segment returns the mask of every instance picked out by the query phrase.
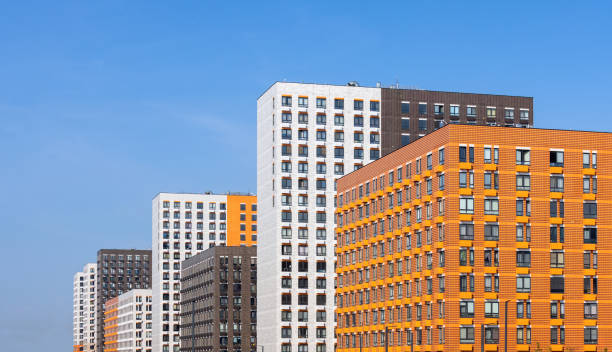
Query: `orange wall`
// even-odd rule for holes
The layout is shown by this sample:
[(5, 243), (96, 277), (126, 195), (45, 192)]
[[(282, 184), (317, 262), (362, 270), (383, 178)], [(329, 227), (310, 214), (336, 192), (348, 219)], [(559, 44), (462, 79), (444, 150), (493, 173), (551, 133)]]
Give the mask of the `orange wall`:
[[(227, 195), (227, 246), (238, 246), (242, 245), (251, 246), (256, 245), (257, 241), (252, 241), (252, 235), (257, 234), (257, 230), (253, 231), (252, 229), (252, 225), (257, 225), (257, 221), (252, 219), (252, 215), (257, 215), (257, 211), (252, 211), (252, 206), (257, 204), (257, 196)], [(241, 204), (245, 204), (245, 210), (241, 210)], [(241, 234), (245, 235), (244, 240), (241, 240)], [(241, 220), (241, 214), (244, 214), (244, 220)], [(244, 230), (241, 230), (241, 225), (244, 225)]]
[[(383, 331), (387, 325), (391, 331), (422, 327), (425, 342), (425, 326), (434, 327), (432, 346), (422, 346), (414, 349), (439, 351), (480, 350), (480, 324), (500, 325), (499, 347), (504, 343), (504, 320), (503, 302), (509, 299), (508, 322), (508, 346), (511, 351), (533, 350), (538, 343), (545, 350), (561, 350), (562, 345), (550, 345), (550, 327), (562, 324), (565, 328), (565, 347), (588, 352), (612, 347), (612, 292), (606, 289), (612, 282), (612, 262), (604, 259), (612, 255), (612, 241), (607, 240), (612, 228), (612, 134), (589, 132), (450, 125), (423, 138), (341, 179), (338, 183), (338, 196), (384, 173), (386, 186), (367, 196), (346, 199), (336, 212), (345, 218), (344, 226), (335, 229), (339, 237), (337, 274), (345, 277), (345, 284), (337, 289), (337, 295), (344, 295), (344, 305), (338, 308), (338, 335)], [(385, 307), (397, 307), (413, 304), (412, 321), (408, 322), (405, 315), (386, 324), (345, 326), (345, 314)], [(344, 235), (388, 216), (399, 217), (405, 225), (404, 210), (412, 209), (411, 226), (402, 226), (374, 237), (368, 236), (346, 245)], [(402, 250), (385, 248), (384, 257), (367, 257), (345, 266), (344, 255), (382, 241), (402, 239)], [(346, 304), (346, 295), (373, 288), (384, 287), (384, 300), (362, 305)], [(354, 282), (351, 274), (380, 263), (384, 264), (383, 279), (362, 283)], [(387, 285), (411, 281), (413, 297), (389, 300)], [(387, 195), (411, 185), (412, 201), (389, 209)], [(348, 215), (375, 199), (384, 203), (383, 211), (362, 219)], [(411, 272), (389, 277), (387, 262), (412, 257)], [(405, 165), (412, 161), (412, 176), (390, 186), (387, 179), (389, 171)], [(459, 327), (463, 325), (475, 325), (475, 344), (459, 345)], [(459, 273), (475, 273), (475, 292), (459, 292)], [(531, 217), (518, 217), (514, 211), (517, 197), (528, 197), (531, 201)], [(516, 344), (516, 325), (531, 325), (531, 346)], [(484, 292), (484, 273), (498, 274), (500, 278), (500, 293)], [(459, 318), (459, 303), (461, 299), (473, 299), (475, 303), (475, 318)], [(484, 267), (484, 248), (499, 248), (500, 267)], [(485, 190), (483, 184), (485, 169), (499, 172), (499, 190)], [(531, 319), (516, 319), (516, 299), (531, 300)], [(474, 144), (475, 158), (473, 163), (459, 163), (459, 144)], [(483, 228), (485, 222), (498, 222), (500, 230), (498, 241), (484, 241)], [(484, 145), (499, 146), (499, 164), (484, 164), (483, 157)], [(563, 300), (565, 304), (565, 320), (550, 319), (550, 304), (551, 300)], [(460, 195), (474, 196), (474, 215), (458, 214)], [(598, 345), (583, 345), (584, 328), (587, 324), (598, 326)], [(531, 227), (531, 242), (516, 242), (515, 225), (527, 222)], [(597, 175), (598, 194), (584, 194), (582, 188), (582, 178), (586, 175)], [(550, 218), (549, 204), (551, 199), (564, 199), (565, 213), (564, 218)], [(583, 318), (583, 303), (586, 299), (598, 301), (598, 320)], [(531, 293), (516, 293), (516, 278), (518, 274), (531, 274)], [(486, 299), (499, 299), (499, 318), (484, 318), (484, 303)], [(529, 166), (516, 166), (515, 152), (517, 147), (530, 147), (531, 161)], [(531, 249), (531, 264), (530, 268), (517, 268), (516, 251), (520, 248)], [(474, 170), (474, 189), (459, 188), (459, 170)], [(474, 222), (474, 240), (459, 240), (459, 221)], [(428, 277), (433, 277), (433, 294), (415, 297), (415, 279), (423, 280), (422, 291), (426, 289), (424, 281)], [(598, 254), (598, 269), (583, 269), (583, 252), (587, 250), (596, 250)], [(565, 229), (565, 243), (550, 243), (549, 227), (561, 223)], [(583, 277), (595, 274), (598, 278), (598, 294), (583, 294)], [(598, 231), (598, 244), (583, 244), (583, 227), (596, 224)], [(597, 219), (583, 219), (582, 208), (584, 200), (597, 200)], [(433, 202), (433, 217), (427, 220), (423, 209), (423, 222), (416, 223), (414, 207)], [(597, 150), (597, 169), (582, 167), (582, 150)], [(459, 266), (459, 248), (474, 248), (474, 266)], [(527, 191), (516, 190), (516, 172), (528, 172), (531, 178), (531, 189)], [(484, 197), (497, 197), (499, 201), (499, 215), (484, 215)], [(550, 250), (563, 250), (565, 254), (565, 268), (550, 268)], [(564, 275), (565, 293), (550, 293), (550, 275)], [(563, 174), (565, 182), (563, 193), (550, 193), (550, 175)], [(564, 166), (559, 168), (550, 167), (549, 150), (564, 149)], [(421, 199), (415, 199), (415, 183), (423, 181), (429, 177), (434, 178), (432, 194), (428, 196), (423, 182)], [(433, 268), (426, 271), (425, 264), (417, 273), (414, 256), (433, 254)], [(430, 226), (432, 230), (433, 241), (427, 245), (424, 234), (422, 247), (416, 248), (414, 233), (419, 230), (425, 232)], [(438, 345), (436, 326), (445, 326), (445, 344)], [(438, 190), (436, 178), (439, 173), (445, 173), (445, 190)], [(438, 293), (437, 276), (444, 274), (446, 292)], [(423, 303), (423, 320), (416, 321), (414, 305)], [(433, 303), (433, 320), (426, 320), (425, 302)], [(437, 301), (445, 301), (445, 313), (443, 319), (438, 319)], [(439, 165), (437, 150), (443, 145), (445, 149), (445, 165)], [(445, 267), (438, 267), (438, 249), (445, 249)], [(403, 240), (407, 233), (413, 234), (412, 249), (407, 250)], [(436, 202), (438, 198), (445, 200), (445, 214), (438, 214)], [(426, 154), (431, 151), (433, 155), (433, 170), (426, 169)], [(437, 224), (444, 224), (445, 234), (443, 241), (438, 241)], [(415, 171), (415, 160), (421, 157), (423, 169), (418, 176)], [(407, 351), (410, 347), (391, 344), (390, 351)], [(356, 351), (360, 348), (348, 349), (339, 340), (338, 349)], [(364, 351), (381, 350), (381, 346), (374, 348), (371, 343)], [(405, 334), (400, 345), (405, 344)]]

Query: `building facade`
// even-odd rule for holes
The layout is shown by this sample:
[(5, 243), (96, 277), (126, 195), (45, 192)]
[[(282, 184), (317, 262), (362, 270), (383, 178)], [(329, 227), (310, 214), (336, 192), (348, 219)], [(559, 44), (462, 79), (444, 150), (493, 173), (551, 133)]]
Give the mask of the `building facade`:
[(152, 294), (150, 289), (134, 289), (107, 301), (105, 314), (104, 327), (105, 335), (106, 339), (105, 344), (105, 352), (111, 352), (115, 351), (124, 352), (152, 352)]
[(84, 266), (83, 271), (75, 273), (73, 281), (73, 352), (94, 352), (95, 348), (97, 331), (96, 326), (97, 321), (95, 305), (97, 292), (96, 287), (97, 265), (94, 263), (89, 263)]
[(97, 295), (96, 299), (97, 333), (97, 347), (96, 351), (101, 352), (105, 350), (104, 329), (104, 319), (105, 305), (106, 301), (134, 289), (147, 289), (151, 287), (151, 250), (121, 249), (100, 249), (97, 254), (97, 281), (96, 285)]
[(155, 352), (177, 352), (180, 348), (180, 320), (181, 262), (186, 259), (211, 247), (220, 246), (254, 246), (257, 242), (257, 198), (253, 195), (229, 194), (202, 194), (160, 193), (152, 200), (153, 272), (152, 276), (153, 282), (152, 290), (153, 300), (153, 344)]
[(604, 351), (612, 342), (612, 293), (598, 288), (611, 283), (612, 263), (597, 259), (612, 253), (612, 244), (607, 239), (612, 229), (612, 134), (608, 133), (459, 125), (448, 125), (338, 180), (337, 207), (337, 334), (339, 351), (378, 350), (388, 345), (391, 351), (405, 351), (412, 345), (416, 351), (498, 351), (507, 343), (509, 351), (552, 350)]
[(186, 352), (255, 352), (257, 347), (256, 335), (257, 313), (257, 268), (256, 247), (239, 246), (219, 247), (211, 248), (182, 262), (181, 291), (181, 351)]
[(109, 299), (105, 302), (105, 308), (103, 322), (103, 327), (104, 341), (103, 352), (116, 352), (118, 349), (118, 297), (114, 297)]
[[(260, 276), (258, 284), (259, 297), (267, 303), (259, 309), (258, 342), (267, 351), (283, 352), (332, 351), (334, 347), (334, 287), (335, 239), (333, 235), (335, 181), (345, 174), (359, 168), (405, 144), (448, 123), (499, 124), (509, 122), (513, 113), (515, 126), (531, 127), (533, 111), (531, 98), (364, 87), (353, 85), (341, 86), (276, 82), (258, 100), (257, 190), (259, 199), (260, 239), (258, 243), (258, 266), (270, 275)], [(499, 118), (505, 113), (507, 107), (508, 119)]]

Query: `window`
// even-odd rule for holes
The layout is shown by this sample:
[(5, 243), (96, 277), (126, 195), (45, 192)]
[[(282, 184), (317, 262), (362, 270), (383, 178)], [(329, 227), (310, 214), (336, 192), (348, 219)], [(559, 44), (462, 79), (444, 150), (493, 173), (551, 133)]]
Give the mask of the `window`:
[(344, 132), (342, 131), (335, 131), (334, 134), (334, 141), (337, 142), (343, 142), (344, 140)]
[(598, 288), (597, 281), (598, 281), (597, 277), (588, 276), (584, 276), (584, 288), (583, 293), (586, 294), (597, 294), (598, 290)]
[(484, 251), (484, 266), (493, 266), (498, 267), (499, 265), (499, 250), (495, 248), (496, 249), (490, 248), (486, 248)]
[(564, 243), (564, 227), (555, 225), (554, 225), (550, 227), (550, 242), (553, 243)]
[(517, 174), (516, 177), (516, 187), (517, 191), (529, 191), (530, 189), (530, 175), (521, 174)]
[(380, 126), (380, 119), (377, 117), (370, 117), (370, 127), (375, 128), (381, 127)]
[(510, 108), (506, 108), (504, 111), (504, 117), (507, 119), (514, 119), (514, 109)]
[(474, 238), (474, 225), (470, 223), (461, 223), (460, 226), (460, 239), (463, 240), (473, 240)]
[(355, 116), (354, 117), (354, 126), (357, 127), (363, 127), (364, 123), (363, 120), (363, 116), (357, 115)]
[(418, 123), (418, 127), (420, 131), (427, 131), (427, 119), (419, 119)]
[(564, 252), (560, 251), (552, 251), (550, 254), (550, 267), (553, 268), (563, 268), (564, 266)]
[(298, 97), (298, 107), (307, 108), (308, 106), (308, 98), (306, 97)]
[(597, 314), (598, 316), (597, 309), (598, 311), (597, 302), (584, 302), (584, 319), (597, 319)]
[(281, 117), (281, 121), (284, 123), (291, 123), (292, 119), (292, 117), (291, 112), (282, 112)]
[(326, 108), (326, 98), (317, 97), (316, 100), (316, 107), (319, 108)]
[(450, 115), (453, 116), (459, 116), (459, 109), (460, 109), (459, 105), (450, 105)]
[(334, 154), (335, 158), (343, 158), (344, 156), (344, 149), (341, 147), (338, 147), (334, 148)]
[[(319, 141), (325, 141), (326, 139), (326, 131), (322, 130), (317, 130), (316, 133), (316, 140)], [(323, 152), (324, 154), (324, 147), (322, 147)], [(320, 147), (316, 148), (319, 150)]]
[(419, 103), (418, 107), (420, 116), (421, 115), (423, 115), (427, 114), (427, 103)]
[(517, 302), (517, 316), (516, 316), (518, 319), (531, 318), (531, 301), (520, 300), (518, 301)]
[(376, 160), (380, 158), (380, 150), (376, 149), (371, 149), (370, 152), (370, 160)]
[(597, 203), (593, 202), (587, 202), (583, 203), (583, 217), (586, 219), (596, 219), (597, 217)]
[(497, 199), (490, 199), (486, 198), (484, 201), (484, 214), (487, 215), (499, 215), (499, 200)]
[(408, 118), (401, 118), (401, 130), (409, 130), (410, 128), (410, 119)]
[(550, 178), (550, 192), (564, 192), (564, 177), (561, 175), (551, 175)]
[(597, 344), (598, 342), (598, 331), (597, 327), (590, 327), (590, 326), (584, 328), (584, 344)]
[(334, 108), (336, 109), (340, 109), (340, 110), (344, 109), (344, 99), (339, 98), (335, 98), (337, 99), (334, 99)]
[(474, 171), (470, 170), (469, 171), (465, 170), (461, 170), (459, 173), (459, 188), (466, 188), (469, 186), (470, 188), (474, 188)]
[(444, 105), (440, 104), (434, 104), (434, 114), (437, 115), (443, 115), (444, 113)]
[(561, 200), (551, 200), (550, 205), (550, 217), (564, 217), (564, 202)]
[(408, 134), (402, 134), (401, 137), (401, 145), (404, 146), (409, 144), (410, 142), (410, 135)]
[(354, 110), (362, 111), (363, 110), (364, 106), (363, 100), (354, 100)]
[(531, 289), (531, 281), (529, 276), (518, 276), (516, 279), (516, 292), (521, 293), (529, 293)]
[(463, 344), (474, 344), (475, 339), (474, 336), (474, 328), (473, 326), (467, 327), (461, 326), (460, 329), (460, 343)]
[(474, 199), (470, 197), (471, 198), (466, 197), (462, 197), (461, 199), (460, 197), (460, 213), (465, 214), (473, 214), (474, 212)]
[(553, 167), (563, 167), (564, 165), (564, 152), (562, 151), (550, 151), (550, 166)]
[(516, 201), (516, 216), (531, 216), (531, 203), (529, 198), (518, 198)]
[(370, 111), (375, 112), (381, 111), (380, 110), (380, 103), (381, 102), (372, 100), (371, 102), (370, 100)]
[(466, 162), (467, 160), (467, 147), (465, 146), (460, 146), (459, 149), (459, 161), (462, 162)]
[(306, 113), (299, 113), (298, 116), (298, 123), (301, 124), (307, 124), (308, 122), (308, 114)]
[(344, 116), (342, 115), (335, 115), (334, 118), (334, 125), (337, 126), (343, 126), (344, 124)]
[(497, 172), (489, 171), (485, 171), (484, 176), (484, 188), (487, 189), (499, 189), (499, 175)]
[(496, 108), (494, 107), (488, 107), (487, 106), (486, 111), (487, 118), (491, 118), (495, 119), (496, 117)]
[(380, 144), (380, 134), (376, 133), (370, 133), (370, 143), (375, 144)]
[(516, 149), (516, 164), (519, 165), (530, 165), (530, 150), (526, 149)]
[(531, 344), (531, 328), (527, 326), (518, 326), (517, 329), (517, 344)]
[(288, 107), (292, 106), (292, 97), (290, 96), (282, 96), (281, 103), (282, 101), (282, 106), (288, 106)]
[(292, 139), (292, 133), (291, 129), (282, 129), (281, 132), (281, 139), (288, 139), (288, 140)]
[(498, 318), (499, 316), (499, 302), (497, 301), (485, 301), (485, 318)]
[(460, 304), (460, 317), (463, 318), (473, 318), (474, 316), (474, 301), (469, 300), (471, 301), (461, 301)]
[(498, 224), (485, 224), (484, 227), (484, 240), (487, 241), (498, 241), (499, 239), (499, 228)]
[(516, 227), (516, 241), (519, 242), (530, 242), (531, 236), (531, 226), (528, 224), (518, 224)]
[(467, 106), (467, 116), (472, 117), (476, 117), (477, 113), (476, 112), (476, 106)]
[(583, 238), (585, 244), (596, 244), (597, 242), (597, 228), (593, 227), (586, 227), (588, 228), (584, 228), (584, 234)]
[(520, 250), (516, 252), (516, 263), (517, 267), (530, 267), (531, 261), (531, 255), (530, 251)]
[(594, 176), (584, 176), (583, 179), (583, 193), (592, 193), (596, 194), (597, 192), (597, 178)]

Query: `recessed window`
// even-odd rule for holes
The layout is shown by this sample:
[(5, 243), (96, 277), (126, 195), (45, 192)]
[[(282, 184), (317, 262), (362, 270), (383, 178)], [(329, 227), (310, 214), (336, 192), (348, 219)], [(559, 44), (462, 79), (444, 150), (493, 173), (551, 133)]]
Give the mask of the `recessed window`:
[(410, 113), (410, 103), (408, 102), (401, 102), (401, 114), (406, 115)]

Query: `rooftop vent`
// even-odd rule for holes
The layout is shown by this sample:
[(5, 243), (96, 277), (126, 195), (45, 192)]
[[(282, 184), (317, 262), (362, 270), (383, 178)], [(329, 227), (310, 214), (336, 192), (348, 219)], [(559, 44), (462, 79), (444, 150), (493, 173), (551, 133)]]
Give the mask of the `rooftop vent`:
[(347, 86), (355, 87), (359, 87), (359, 83), (356, 81), (351, 81), (347, 83)]

